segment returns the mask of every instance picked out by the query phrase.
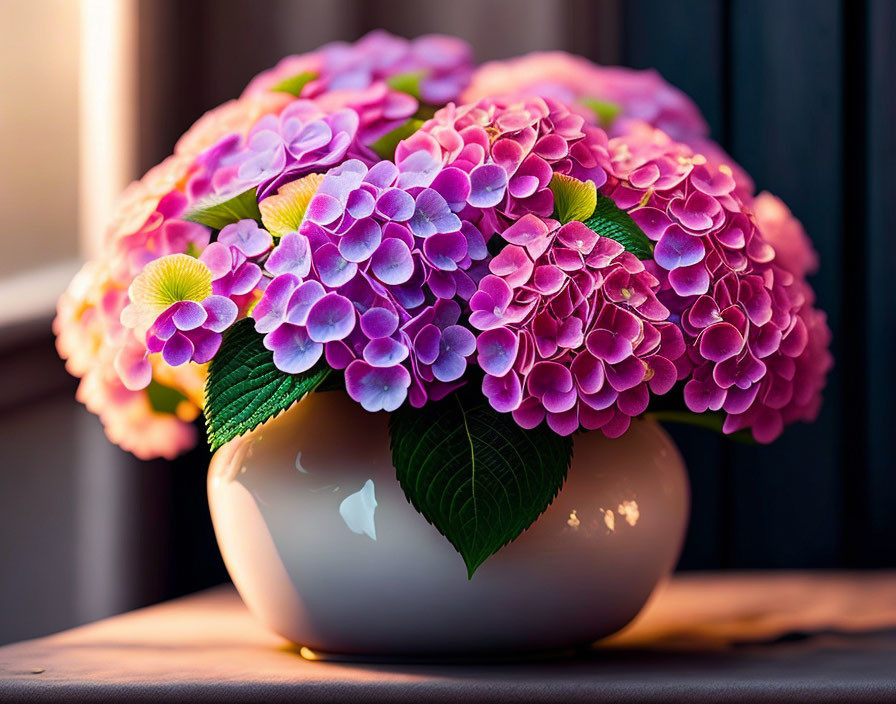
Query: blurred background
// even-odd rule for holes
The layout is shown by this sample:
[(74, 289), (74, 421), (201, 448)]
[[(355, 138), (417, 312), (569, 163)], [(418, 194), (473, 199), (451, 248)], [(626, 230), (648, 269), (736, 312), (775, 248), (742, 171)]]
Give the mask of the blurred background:
[(35, 636), (226, 581), (204, 498), (208, 453), (201, 449), (175, 461), (140, 462), (106, 441), (98, 421), (74, 401), (75, 384), (55, 354), (50, 326), (55, 299), (95, 244), (115, 196), (126, 183), (169, 155), (178, 136), (206, 110), (238, 94), (252, 76), (287, 54), (310, 50), (331, 39), (353, 40), (377, 26), (410, 37), (429, 32), (455, 33), (472, 43), (479, 61), (549, 48), (573, 51), (601, 63), (655, 68), (697, 102), (712, 127), (713, 135), (754, 178), (758, 188), (780, 195), (804, 223), (821, 256), (822, 269), (813, 281), (834, 333), (835, 368), (818, 423), (790, 428), (776, 444), (766, 447), (736, 446), (703, 431), (672, 428), (692, 475), (693, 516), (679, 569), (896, 567), (896, 469), (890, 439), (896, 427), (896, 304), (885, 281), (896, 269), (896, 129), (896, 3), (889, 0), (493, 0), (0, 0), (0, 265), (0, 458), (0, 643)]

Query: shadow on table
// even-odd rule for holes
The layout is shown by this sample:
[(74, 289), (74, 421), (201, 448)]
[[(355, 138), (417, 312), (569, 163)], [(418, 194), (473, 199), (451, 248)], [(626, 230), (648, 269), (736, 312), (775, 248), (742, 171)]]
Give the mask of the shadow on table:
[(815, 631), (793, 630), (769, 638), (722, 641), (711, 631), (705, 634), (698, 629), (670, 633), (653, 644), (622, 645), (602, 644), (576, 650), (530, 656), (493, 658), (481, 657), (442, 659), (412, 657), (392, 660), (320, 654), (296, 647), (282, 649), (306, 660), (318, 660), (323, 668), (348, 668), (360, 672), (385, 673), (450, 680), (491, 679), (522, 681), (593, 682), (600, 679), (637, 678), (645, 682), (663, 680), (672, 683), (712, 678), (775, 682), (783, 678), (816, 677), (831, 673), (848, 680), (852, 677), (858, 682), (870, 681), (877, 677), (890, 682), (896, 672), (896, 627), (862, 630), (820, 629)]

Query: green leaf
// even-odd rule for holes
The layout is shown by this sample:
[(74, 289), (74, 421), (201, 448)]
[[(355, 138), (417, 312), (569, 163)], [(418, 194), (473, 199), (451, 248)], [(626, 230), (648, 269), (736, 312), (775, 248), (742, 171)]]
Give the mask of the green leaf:
[(549, 186), (554, 196), (554, 218), (563, 224), (575, 221), (583, 222), (593, 214), (597, 203), (597, 190), (593, 181), (582, 181), (564, 174), (554, 173)]
[(419, 101), (421, 97), (420, 83), (424, 75), (422, 72), (408, 72), (393, 75), (386, 79), (386, 83), (393, 89), (410, 95)]
[(162, 384), (154, 379), (152, 379), (146, 391), (151, 408), (158, 413), (176, 414), (177, 407), (183, 401), (189, 400), (183, 393), (176, 389)]
[(209, 442), (213, 451), (232, 439), (248, 432), (267, 420), (274, 417), (313, 390), (326, 378), (331, 369), (322, 363), (301, 374), (288, 374), (276, 368), (273, 362), (273, 353), (263, 346), (263, 336), (255, 331), (253, 321), (247, 318), (239, 321), (225, 333), (221, 347), (210, 364), (205, 392), (205, 412)]
[(619, 115), (622, 111), (622, 107), (616, 103), (590, 98), (583, 98), (580, 102), (585, 106), (593, 111), (601, 127), (608, 129)]
[(414, 117), (424, 122), (430, 119), (432, 119), (439, 108), (431, 105), (420, 102), (417, 111), (414, 115)]
[(382, 136), (370, 145), (371, 149), (381, 158), (387, 160), (393, 160), (398, 143), (414, 134), (423, 124), (422, 120), (415, 118), (411, 118), (407, 122)]
[(520, 535), (550, 504), (563, 485), (572, 456), (572, 438), (559, 436), (543, 424), (530, 431), (517, 426), (511, 415), (495, 412), (477, 389), (463, 390), (418, 409), (405, 405), (392, 414), (390, 422), (392, 456), (399, 482), (412, 505), (447, 538), (464, 559), (470, 577), (487, 558)]
[(182, 219), (204, 225), (218, 231), (228, 225), (244, 219), (253, 219), (260, 222), (261, 216), (257, 200), (256, 187), (232, 197), (212, 197), (198, 202), (195, 207), (185, 214)]
[(311, 81), (316, 79), (318, 75), (312, 72), (304, 72), (297, 75), (284, 79), (272, 87), (271, 90), (277, 92), (283, 92), (299, 97), (304, 86)]
[(600, 236), (608, 237), (617, 241), (641, 260), (653, 258), (653, 244), (628, 213), (620, 209), (611, 198), (602, 194), (598, 194), (597, 203), (594, 213), (591, 217), (584, 221), (585, 225)]

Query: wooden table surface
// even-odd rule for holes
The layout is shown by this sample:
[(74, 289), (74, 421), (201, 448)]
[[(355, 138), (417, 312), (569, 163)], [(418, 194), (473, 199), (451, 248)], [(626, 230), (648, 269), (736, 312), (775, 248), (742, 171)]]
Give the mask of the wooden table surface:
[(390, 664), (311, 662), (299, 656), (296, 649), (252, 619), (230, 585), (42, 638), (0, 648), (0, 701), (131, 701), (300, 702), (597, 701), (896, 701), (896, 573), (775, 572), (678, 575), (659, 591), (641, 616), (624, 631), (574, 659), (508, 663), (424, 663)]

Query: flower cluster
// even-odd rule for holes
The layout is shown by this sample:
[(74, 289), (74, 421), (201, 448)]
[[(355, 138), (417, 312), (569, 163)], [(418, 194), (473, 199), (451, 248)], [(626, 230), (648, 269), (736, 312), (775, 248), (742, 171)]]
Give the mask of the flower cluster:
[[(81, 381), (78, 398), (99, 415), (111, 439), (142, 457), (175, 455), (196, 441), (192, 422), (202, 408), (206, 363), (222, 354), (223, 335), (236, 321), (249, 318), (280, 373), (300, 375), (323, 365), (338, 372), (349, 395), (369, 411), (423, 406), (473, 381), (494, 408), (528, 429), (544, 422), (559, 435), (593, 428), (615, 438), (660, 395), (676, 390), (689, 410), (724, 412), (726, 433), (748, 427), (759, 441), (771, 441), (787, 423), (814, 418), (831, 361), (830, 332), (806, 279), (818, 261), (800, 224), (780, 201), (765, 193), (754, 198), (750, 180), (706, 135), (706, 125), (692, 102), (653, 73), (601, 67), (558, 53), (487, 64), (473, 74), (467, 45), (443, 36), (409, 41), (376, 32), (351, 45), (337, 43), (305, 56), (291, 57), (254, 79), (241, 97), (205, 114), (177, 144), (174, 154), (126, 190), (108, 232), (100, 260), (87, 264), (60, 301), (55, 327), (60, 353)], [(617, 218), (612, 227), (594, 220), (609, 207)], [(619, 228), (641, 237), (638, 250)]]
[(471, 331), (457, 324), (462, 310), (454, 298), (469, 299), (477, 285), (469, 273), (475, 262), (488, 256), (483, 237), (474, 225), (457, 217), (471, 195), (470, 176), (459, 169), (445, 169), (428, 186), (401, 187), (398, 167), (385, 160), (369, 169), (359, 160), (350, 160), (310, 183), (310, 187), (285, 194), (279, 208), (292, 208), (303, 214), (294, 231), (285, 234), (265, 266), (272, 279), (252, 314), (277, 367), (296, 374), (308, 370), (324, 356), (330, 367), (345, 370), (347, 392), (369, 410), (395, 410), (407, 397), (418, 406), (455, 388), (476, 345)]
[(356, 156), (371, 158), (375, 156), (367, 147), (384, 135), (403, 125), (419, 111), (421, 102), (431, 106), (438, 106), (457, 99), (472, 73), (472, 50), (465, 42), (445, 35), (428, 35), (409, 41), (382, 31), (373, 31), (353, 44), (334, 42), (308, 54), (287, 57), (273, 68), (260, 74), (246, 88), (244, 96), (258, 96), (274, 91), (288, 90), (303, 98), (312, 99), (327, 113), (349, 108), (358, 116)]
[(644, 264), (615, 240), (598, 236), (581, 222), (573, 221), (562, 226), (530, 214), (523, 217), (501, 235), (509, 244), (489, 264), (493, 273), (483, 278), (471, 302), (471, 323), (482, 332), (477, 339), (478, 363), (486, 374), (482, 390), (497, 411), (512, 411), (518, 424), (531, 429), (547, 418), (548, 426), (566, 436), (579, 428), (602, 429), (607, 436), (617, 437), (627, 430), (630, 418), (646, 411), (650, 390), (659, 395), (668, 392), (676, 381), (675, 361), (685, 350), (680, 330), (667, 320), (669, 312), (655, 297), (659, 282), (646, 270)]
[(193, 199), (213, 194), (237, 194), (256, 187), (259, 198), (270, 195), (282, 185), (309, 173), (322, 171), (340, 162), (346, 154), (357, 134), (359, 123), (358, 113), (350, 109), (339, 109), (327, 114), (311, 101), (295, 100), (278, 114), (269, 114), (259, 120), (244, 138), (237, 134), (229, 135), (201, 154), (196, 161), (200, 167), (191, 177), (187, 191)]
[[(129, 304), (128, 289), (146, 265), (163, 256), (202, 251), (211, 240), (207, 228), (179, 219), (191, 201), (185, 184), (198, 169), (197, 156), (228, 135), (244, 136), (262, 116), (280, 111), (291, 99), (283, 93), (242, 97), (205, 113), (177, 143), (174, 154), (128, 187), (121, 196), (105, 236), (103, 258), (86, 264), (60, 299), (54, 327), (58, 350), (71, 373), (81, 379), (77, 398), (99, 417), (110, 440), (142, 458), (173, 457), (195, 445), (197, 434), (193, 422), (202, 408), (206, 367), (199, 365), (169, 366), (159, 354), (148, 355), (145, 344), (120, 322), (122, 312)], [(158, 388), (179, 401), (173, 405), (157, 404)]]
[(606, 67), (596, 65), (586, 59), (559, 52), (534, 52), (517, 58), (486, 63), (474, 70), (470, 83), (463, 93), (462, 100), (469, 103), (500, 94), (536, 95), (553, 99), (568, 105), (590, 122), (598, 122), (613, 136), (625, 134), (630, 121), (644, 121), (664, 131), (674, 139), (685, 142), (694, 137), (704, 137), (708, 132), (708, 127), (697, 107), (684, 93), (669, 84), (654, 70), (638, 70), (622, 67)]
[[(643, 133), (609, 141), (611, 176), (604, 190), (629, 211), (633, 219), (655, 243), (653, 270), (662, 283), (659, 299), (668, 307), (684, 334), (688, 352), (677, 362), (679, 379), (684, 380), (684, 400), (693, 412), (724, 410), (726, 432), (750, 426), (756, 439), (768, 443), (782, 431), (781, 410), (794, 399), (795, 360), (803, 356), (808, 344), (807, 318), (817, 333), (824, 325), (807, 307), (811, 304), (804, 279), (778, 262), (775, 251), (738, 196), (731, 170), (711, 165), (659, 131)], [(779, 231), (771, 237), (789, 241), (793, 233)], [(828, 364), (821, 362), (814, 372), (823, 379)]]
[(397, 147), (396, 159), (405, 183), (426, 184), (446, 165), (469, 172), (472, 190), (469, 204), (482, 211), (477, 215), (492, 231), (499, 232), (509, 223), (528, 213), (549, 217), (553, 209), (553, 196), (549, 187), (555, 173), (593, 182), (599, 188), (606, 180), (605, 168), (607, 137), (605, 132), (589, 125), (566, 106), (553, 100), (536, 97), (522, 100), (489, 98), (474, 104), (458, 107), (451, 105), (441, 110), (417, 132)]
[(430, 105), (441, 105), (457, 99), (469, 80), (472, 69), (472, 50), (465, 42), (453, 37), (442, 35), (425, 35), (410, 41), (381, 31), (373, 31), (354, 43), (336, 42), (324, 46), (312, 53), (285, 58), (273, 68), (258, 75), (246, 88), (244, 95), (255, 95), (269, 91), (285, 80), (300, 76), (305, 80), (299, 92), (300, 97), (311, 98), (339, 93), (361, 92), (376, 84), (396, 76), (411, 78), (419, 83), (420, 98)]
[(637, 70), (624, 67), (599, 66), (585, 59), (562, 52), (539, 52), (516, 58), (486, 63), (474, 70), (470, 83), (461, 98), (466, 102), (474, 102), (494, 95), (539, 96), (554, 99), (568, 105), (589, 122), (603, 127), (613, 137), (652, 128), (659, 128), (674, 140), (688, 145), (701, 154), (713, 165), (726, 165), (732, 170), (741, 198), (752, 196), (754, 187), (749, 175), (716, 144), (708, 138), (709, 128), (694, 102), (681, 91), (668, 83), (654, 70)]

